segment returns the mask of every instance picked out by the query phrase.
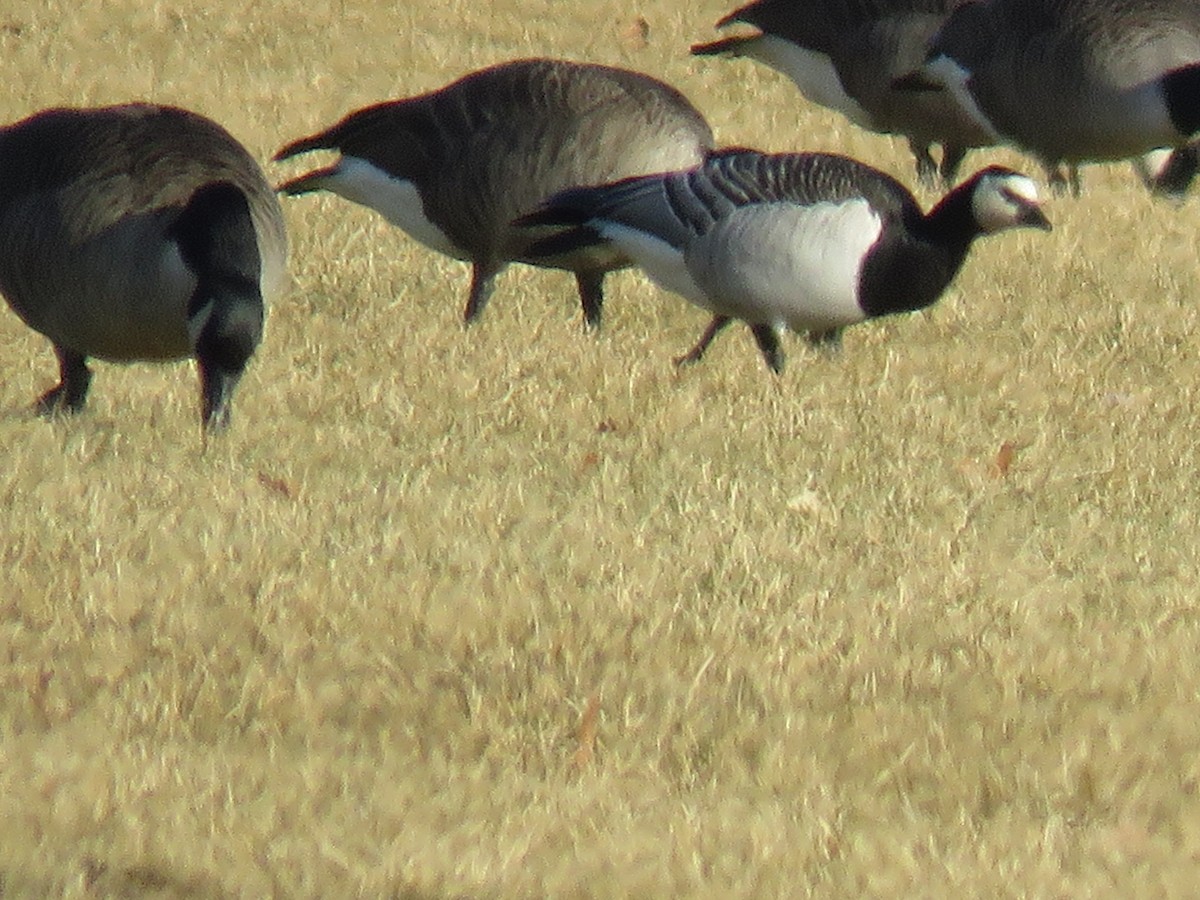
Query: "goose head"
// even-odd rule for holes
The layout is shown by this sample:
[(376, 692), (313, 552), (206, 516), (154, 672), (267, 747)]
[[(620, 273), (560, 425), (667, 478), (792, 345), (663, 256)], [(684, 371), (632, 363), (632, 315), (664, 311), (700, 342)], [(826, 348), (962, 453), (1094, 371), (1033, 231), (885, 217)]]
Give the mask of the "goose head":
[(1053, 228), (1040, 205), (1034, 181), (1024, 174), (1002, 166), (992, 166), (978, 172), (957, 190), (969, 192), (972, 216), (983, 234), (991, 234), (1011, 228), (1029, 227), (1048, 231)]

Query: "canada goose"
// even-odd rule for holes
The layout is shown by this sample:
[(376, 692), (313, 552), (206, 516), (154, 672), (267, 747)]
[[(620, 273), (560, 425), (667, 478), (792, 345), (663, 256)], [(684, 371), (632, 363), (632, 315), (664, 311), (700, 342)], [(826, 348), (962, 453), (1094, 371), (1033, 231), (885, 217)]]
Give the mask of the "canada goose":
[(117, 107), (48, 109), (0, 130), (0, 291), (20, 318), (52, 341), (60, 366), (60, 383), (37, 401), (42, 413), (79, 411), (84, 407), (91, 379), (88, 356), (114, 361), (198, 359), (204, 428), (220, 428), (228, 425), (232, 393), (262, 335), (266, 298), (281, 286), (285, 273), (286, 238), (279, 202), (252, 156), (223, 127), (195, 113), (167, 106), (132, 104)]
[[(934, 86), (950, 90), (965, 110), (998, 141), (1011, 143), (1036, 155), (1051, 170), (1059, 165), (1133, 158), (1160, 148), (1181, 148), (1200, 128), (1200, 5), (1190, 0), (979, 0), (958, 6), (931, 41), (926, 61), (917, 73), (899, 80), (902, 87)], [(1166, 184), (1186, 184), (1195, 165), (1195, 154), (1181, 153)], [(1078, 175), (1072, 175), (1072, 187), (1078, 192)]]
[(328, 130), (285, 146), (274, 158), (279, 161), (315, 149), (337, 150), (342, 156), (336, 163), (283, 183), (278, 189), (292, 196), (324, 189), (371, 208), (430, 248), (472, 263), (472, 279), (464, 317), (468, 324), (481, 314), (498, 272), (513, 261), (574, 271), (587, 325), (599, 326), (603, 301), (602, 282), (606, 272), (629, 265), (629, 260), (606, 245), (580, 247), (567, 254), (548, 257), (529, 253), (537, 236), (511, 227), (511, 221), (560, 189), (695, 165), (712, 146), (712, 132), (704, 118), (679, 91), (647, 75), (610, 67), (547, 59), (514, 61), (476, 71), (434, 92), (359, 109)]
[[(953, 279), (977, 236), (1016, 227), (1050, 228), (1030, 178), (1000, 166), (983, 169), (949, 193), (926, 215), (903, 184), (874, 168), (846, 157), (817, 153), (767, 155), (750, 149), (715, 153), (700, 167), (672, 174), (632, 178), (611, 185), (567, 190), (524, 219), (525, 224), (569, 225), (611, 241), (635, 260), (655, 282), (715, 314), (698, 344), (677, 363), (698, 361), (718, 332), (734, 318), (747, 322), (769, 367), (778, 373), (784, 364), (778, 337), (785, 327), (810, 334), (816, 341), (837, 341), (841, 329), (868, 318), (924, 308), (935, 302)], [(547, 239), (550, 244), (569, 241), (571, 232)]]
[[(734, 11), (716, 24), (721, 28), (737, 22), (755, 27), (759, 32), (692, 46), (694, 55), (729, 54), (753, 58), (788, 76), (808, 100), (841, 112), (859, 126), (875, 132), (906, 136), (917, 163), (918, 176), (923, 183), (933, 183), (939, 173), (944, 184), (950, 185), (968, 149), (994, 143), (989, 134), (962, 111), (948, 94), (896, 90), (893, 81), (923, 63), (928, 41), (959, 0), (761, 0)], [(934, 162), (929, 148), (935, 144), (943, 146), (941, 167)]]

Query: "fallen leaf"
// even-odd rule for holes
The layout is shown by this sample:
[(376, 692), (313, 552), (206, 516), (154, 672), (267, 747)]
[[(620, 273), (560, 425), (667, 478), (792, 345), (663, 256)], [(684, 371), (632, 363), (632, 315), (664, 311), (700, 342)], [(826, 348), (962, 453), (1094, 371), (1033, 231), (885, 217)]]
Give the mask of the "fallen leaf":
[(644, 48), (648, 46), (650, 30), (648, 21), (640, 15), (619, 32), (621, 39), (629, 46), (636, 48)]
[(1016, 445), (1014, 441), (1008, 440), (1003, 442), (998, 451), (993, 464), (992, 471), (993, 476), (997, 478), (1006, 477), (1016, 456)]
[(294, 492), (292, 488), (284, 479), (271, 476), (264, 472), (260, 471), (257, 477), (260, 484), (269, 489), (289, 499), (293, 498)]
[(582, 770), (593, 762), (598, 728), (598, 716), (600, 708), (600, 699), (599, 694), (595, 693), (589, 699), (577, 730), (577, 747), (571, 761), (575, 769)]

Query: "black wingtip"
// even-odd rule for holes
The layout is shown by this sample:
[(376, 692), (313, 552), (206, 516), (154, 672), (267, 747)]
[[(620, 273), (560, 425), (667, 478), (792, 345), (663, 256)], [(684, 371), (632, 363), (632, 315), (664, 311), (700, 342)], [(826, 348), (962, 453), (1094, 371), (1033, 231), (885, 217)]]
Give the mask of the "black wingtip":
[(531, 228), (545, 226), (582, 226), (590, 217), (580, 209), (570, 204), (573, 191), (569, 190), (550, 199), (538, 208), (513, 220), (511, 224), (519, 228)]
[(585, 249), (606, 243), (604, 238), (595, 230), (586, 226), (579, 226), (536, 240), (526, 248), (523, 256), (528, 259), (543, 260), (570, 255)]

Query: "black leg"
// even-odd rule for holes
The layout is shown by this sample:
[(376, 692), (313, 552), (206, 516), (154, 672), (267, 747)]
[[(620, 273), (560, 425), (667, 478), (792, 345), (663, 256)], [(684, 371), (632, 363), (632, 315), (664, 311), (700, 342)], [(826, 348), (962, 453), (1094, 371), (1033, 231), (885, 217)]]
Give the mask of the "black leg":
[(730, 316), (714, 315), (702, 336), (697, 343), (688, 353), (674, 359), (674, 364), (678, 366), (697, 363), (701, 360), (704, 354), (718, 333), (722, 330), (732, 321)]
[(472, 277), (469, 295), (464, 314), (464, 323), (469, 325), (476, 321), (482, 313), (489, 299), (494, 288), (494, 278), (498, 270), (487, 266), (477, 260), (472, 267)]
[(203, 360), (198, 360), (201, 380), (202, 424), (205, 431), (218, 432), (226, 430), (231, 422), (231, 402), (233, 394), (242, 372), (233, 372)]
[(944, 187), (948, 189), (953, 187), (957, 172), (967, 152), (966, 148), (953, 145), (943, 145), (942, 161), (940, 168), (941, 179)]
[(60, 372), (60, 383), (37, 400), (35, 408), (40, 415), (52, 415), (60, 412), (77, 413), (84, 408), (92, 377), (84, 355), (55, 345), (54, 349), (58, 359)]
[(775, 328), (768, 324), (755, 324), (750, 326), (751, 330), (769, 368), (777, 374), (781, 374), (784, 368), (784, 357), (780, 345), (779, 336)]
[(841, 351), (843, 328), (834, 328), (821, 331), (808, 332), (806, 339), (810, 346), (828, 353), (835, 353)]
[(915, 158), (918, 181), (925, 187), (932, 187), (936, 185), (938, 168), (930, 152), (930, 145), (918, 143), (914, 140), (909, 140), (909, 146)]
[(603, 301), (603, 282), (605, 275), (605, 271), (585, 271), (576, 273), (576, 279), (584, 316), (585, 326), (590, 329), (598, 330), (601, 325)]

